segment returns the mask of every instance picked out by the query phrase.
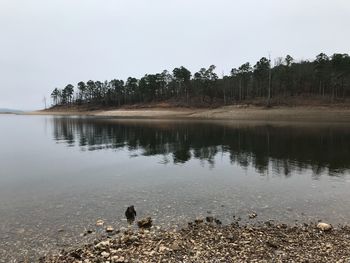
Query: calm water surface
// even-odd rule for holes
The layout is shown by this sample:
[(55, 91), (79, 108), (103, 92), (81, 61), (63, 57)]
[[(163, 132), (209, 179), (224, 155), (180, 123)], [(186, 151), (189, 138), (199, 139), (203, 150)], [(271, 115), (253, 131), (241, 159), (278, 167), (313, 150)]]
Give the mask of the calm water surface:
[(350, 224), (350, 126), (345, 124), (275, 123), (180, 121), (148, 121), (101, 119), (90, 118), (0, 115), (0, 262), (17, 262), (25, 257), (35, 259), (50, 249), (61, 249), (74, 242), (88, 241), (88, 237), (78, 236), (86, 229), (95, 229), (95, 221), (101, 218), (115, 227), (126, 226), (123, 214), (127, 205), (134, 204), (140, 217), (150, 215), (157, 224), (165, 227), (183, 225), (186, 221), (211, 213), (226, 223), (231, 222), (234, 215), (245, 220), (252, 210), (258, 213), (257, 221), (273, 220), (289, 223), (323, 220), (336, 224)]

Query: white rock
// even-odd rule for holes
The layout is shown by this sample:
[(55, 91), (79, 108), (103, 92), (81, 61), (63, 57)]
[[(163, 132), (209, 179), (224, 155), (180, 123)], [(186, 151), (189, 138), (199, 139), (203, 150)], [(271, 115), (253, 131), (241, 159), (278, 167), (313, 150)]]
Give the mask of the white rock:
[(107, 239), (107, 241), (102, 241), (94, 246), (96, 247), (94, 248), (99, 248), (99, 249), (107, 247), (111, 244), (110, 243)]
[(168, 250), (168, 248), (162, 245), (161, 245), (158, 250), (160, 252), (164, 252), (164, 251)]
[(110, 233), (114, 231), (114, 228), (111, 226), (107, 226), (106, 228), (106, 232)]
[(321, 222), (317, 224), (317, 228), (323, 231), (328, 231), (332, 229), (332, 225), (325, 223)]
[(110, 253), (104, 251), (104, 252), (101, 253), (102, 257), (107, 258), (110, 256)]
[(113, 256), (112, 258), (112, 262), (114, 263), (121, 262), (125, 262), (125, 258), (122, 256), (118, 257), (120, 256)]

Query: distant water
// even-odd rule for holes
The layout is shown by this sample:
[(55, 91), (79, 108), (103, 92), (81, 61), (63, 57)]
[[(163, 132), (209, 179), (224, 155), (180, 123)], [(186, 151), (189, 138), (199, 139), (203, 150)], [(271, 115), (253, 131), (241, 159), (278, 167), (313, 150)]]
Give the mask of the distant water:
[(271, 219), (288, 223), (323, 220), (336, 224), (350, 224), (350, 126), (345, 124), (279, 123), (269, 123), (205, 121), (145, 121), (92, 118), (0, 115), (0, 262), (15, 262), (15, 258), (36, 258), (48, 249), (61, 249), (74, 242), (87, 241), (88, 237), (79, 237), (85, 228), (95, 229), (94, 222), (100, 218), (117, 227), (128, 225), (122, 216), (127, 205), (134, 204), (140, 217), (150, 215), (157, 225), (168, 226), (183, 225), (186, 221), (211, 213), (226, 223), (231, 222), (234, 215), (248, 222), (247, 215), (254, 210), (259, 217), (253, 222)]

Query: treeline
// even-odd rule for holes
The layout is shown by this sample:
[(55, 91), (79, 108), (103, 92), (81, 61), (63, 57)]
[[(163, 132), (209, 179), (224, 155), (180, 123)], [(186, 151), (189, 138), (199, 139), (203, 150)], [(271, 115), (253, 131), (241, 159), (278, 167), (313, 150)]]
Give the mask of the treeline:
[(219, 102), (225, 104), (229, 104), (257, 98), (265, 98), (268, 104), (272, 97), (287, 97), (305, 95), (327, 97), (331, 99), (350, 97), (350, 56), (346, 54), (335, 54), (331, 56), (321, 53), (312, 61), (305, 60), (295, 61), (289, 54), (284, 58), (279, 58), (274, 61), (274, 67), (269, 59), (263, 57), (253, 66), (248, 62), (237, 68), (233, 68), (229, 75), (218, 76), (213, 65), (208, 68), (202, 68), (194, 74), (184, 67), (175, 68), (171, 73), (166, 70), (156, 74), (147, 74), (140, 79), (129, 77), (126, 81), (118, 79), (103, 82), (90, 80), (86, 82), (81, 81), (74, 87), (71, 83), (61, 89), (55, 88), (51, 95), (54, 105), (77, 104), (91, 103), (109, 106), (119, 106), (127, 104), (145, 103), (175, 99), (181, 100), (189, 104), (195, 100), (205, 103)]

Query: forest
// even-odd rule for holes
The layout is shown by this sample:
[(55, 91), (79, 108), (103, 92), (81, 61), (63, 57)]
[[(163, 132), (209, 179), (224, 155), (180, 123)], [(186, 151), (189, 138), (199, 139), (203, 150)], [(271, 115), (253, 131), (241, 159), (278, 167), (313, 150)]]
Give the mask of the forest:
[(193, 74), (186, 68), (182, 66), (174, 69), (170, 73), (167, 69), (160, 73), (145, 75), (139, 79), (130, 76), (126, 81), (119, 79), (113, 79), (109, 81), (80, 81), (76, 86), (69, 84), (61, 88), (55, 88), (51, 94), (53, 105), (76, 105), (89, 104), (105, 106), (118, 106), (142, 103), (160, 102), (170, 100), (182, 101), (184, 105), (209, 105), (213, 104), (226, 105), (257, 99), (263, 99), (269, 105), (271, 99), (275, 97), (284, 98), (300, 96), (323, 97), (331, 101), (344, 99), (350, 96), (350, 55), (337, 53), (329, 56), (321, 52), (313, 61), (305, 60), (296, 61), (289, 54), (284, 58), (278, 58), (274, 60), (273, 65), (270, 59), (263, 57), (252, 66), (248, 61), (237, 68), (233, 68), (229, 75), (219, 76), (215, 71), (216, 67), (212, 65), (207, 68), (202, 68)]

